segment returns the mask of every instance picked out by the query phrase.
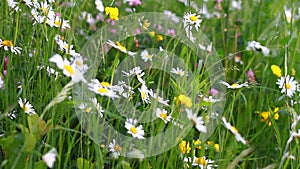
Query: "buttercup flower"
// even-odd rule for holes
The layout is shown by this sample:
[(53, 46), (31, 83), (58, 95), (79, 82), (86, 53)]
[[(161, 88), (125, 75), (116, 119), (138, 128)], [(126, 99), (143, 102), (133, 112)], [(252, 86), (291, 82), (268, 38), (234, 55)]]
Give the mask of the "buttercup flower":
[(278, 76), (276, 77), (281, 77), (282, 76), (282, 72), (279, 66), (275, 65), (271, 65), (271, 69), (274, 75)]
[(137, 120), (130, 118), (128, 118), (127, 120), (126, 118), (125, 127), (128, 131), (126, 132), (130, 134), (134, 137), (140, 139), (144, 139), (144, 131), (142, 127), (142, 125), (138, 125), (140, 126), (136, 127)]
[(179, 148), (182, 154), (188, 154), (190, 151), (191, 150), (190, 143), (184, 140), (182, 140), (179, 145)]
[(113, 20), (118, 20), (119, 13), (119, 9), (116, 7), (105, 7), (105, 11), (106, 15), (109, 15), (110, 19)]
[(180, 96), (174, 98), (176, 102), (177, 105), (181, 104), (185, 106), (187, 108), (191, 108), (192, 106), (192, 102), (191, 98), (188, 97), (182, 94), (178, 95)]
[(280, 89), (282, 89), (281, 92), (282, 93), (286, 94), (288, 97), (292, 97), (294, 94), (298, 89), (298, 85), (297, 81), (294, 80), (294, 77), (292, 77), (288, 75), (289, 76), (284, 77), (284, 76), (279, 79), (277, 79), (279, 80), (275, 83), (278, 84)]
[(18, 101), (19, 106), (23, 109), (26, 114), (31, 115), (36, 114), (34, 109), (33, 108), (33, 107), (30, 103), (26, 101), (26, 97), (24, 100), (24, 103), (23, 101), (20, 97)]
[(266, 112), (262, 112), (259, 114), (261, 118), (260, 120), (261, 122), (265, 122), (269, 124), (267, 125), (270, 126), (272, 125), (272, 121), (271, 123), (270, 118), (274, 118), (274, 120), (278, 120), (279, 118), (279, 112), (278, 114), (279, 109), (277, 106), (273, 111), (273, 112), (268, 111)]

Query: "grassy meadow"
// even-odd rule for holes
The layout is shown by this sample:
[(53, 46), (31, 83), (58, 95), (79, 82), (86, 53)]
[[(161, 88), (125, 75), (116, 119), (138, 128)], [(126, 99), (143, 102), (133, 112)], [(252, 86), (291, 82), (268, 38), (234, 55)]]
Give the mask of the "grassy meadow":
[(299, 110), (300, 32), (300, 2), (293, 0), (164, 0), (35, 0), (0, 0), (0, 168), (9, 169), (42, 169), (46, 168), (81, 169), (152, 169), (223, 168), (296, 169), (300, 168), (300, 114)]

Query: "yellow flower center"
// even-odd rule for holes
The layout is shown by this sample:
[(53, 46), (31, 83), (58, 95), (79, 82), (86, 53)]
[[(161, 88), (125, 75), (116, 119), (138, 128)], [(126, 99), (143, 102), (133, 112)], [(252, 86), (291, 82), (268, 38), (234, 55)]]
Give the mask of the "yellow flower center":
[(240, 85), (237, 84), (235, 83), (231, 85), (231, 87), (236, 88)]
[(148, 55), (146, 56), (148, 59), (152, 59), (152, 55)]
[(190, 16), (190, 20), (193, 21), (197, 21), (198, 19), (195, 15), (191, 15), (193, 16)]
[(141, 92), (141, 95), (142, 99), (146, 99), (147, 98), (146, 93), (147, 92)]
[(84, 64), (82, 62), (78, 61), (75, 62), (77, 66), (82, 66)]
[(102, 86), (109, 87), (111, 86), (110, 83), (106, 82), (102, 82), (100, 83)]
[(97, 92), (102, 93), (106, 93), (107, 95), (108, 91), (108, 90), (104, 88), (101, 88), (97, 90), (99, 91)]
[(22, 108), (26, 113), (28, 111), (28, 107), (24, 105)]
[(117, 41), (116, 44), (121, 50), (126, 51), (127, 51), (126, 47), (121, 44), (121, 43)]
[(115, 145), (114, 148), (116, 151), (121, 152), (122, 151), (122, 147), (118, 145)]
[(91, 111), (91, 108), (89, 107), (84, 109), (86, 110), (85, 111), (88, 113), (92, 112)]
[(74, 69), (69, 65), (64, 65), (64, 70), (66, 70), (70, 75), (74, 75)]
[(286, 89), (290, 89), (291, 87), (292, 86), (288, 83), (286, 83), (285, 86)]
[(135, 127), (131, 127), (130, 130), (132, 133), (137, 134), (137, 129)]
[(196, 158), (195, 161), (195, 163), (203, 165), (207, 165), (207, 163), (205, 159), (203, 158), (205, 157), (199, 157), (201, 158)]
[(4, 40), (3, 42), (2, 40), (2, 45), (5, 46), (12, 47), (13, 45), (12, 41), (8, 40)]
[(161, 118), (166, 119), (167, 118), (167, 114), (161, 113), (160, 116)]
[(48, 8), (42, 7), (41, 9), (44, 13), (45, 14), (47, 15), (49, 11)]
[(232, 126), (231, 125), (231, 129), (234, 133), (238, 133), (238, 131), (236, 127)]
[(54, 23), (55, 25), (59, 27), (60, 25), (61, 27), (61, 21), (60, 20), (56, 20)]

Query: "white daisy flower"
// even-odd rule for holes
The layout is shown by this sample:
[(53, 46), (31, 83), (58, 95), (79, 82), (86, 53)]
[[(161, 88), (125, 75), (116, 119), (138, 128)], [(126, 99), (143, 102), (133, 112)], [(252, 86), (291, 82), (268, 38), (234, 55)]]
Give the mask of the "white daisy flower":
[(141, 95), (142, 101), (148, 104), (149, 102), (150, 104), (149, 92), (150, 92), (145, 84), (142, 84), (141, 88), (137, 89), (139, 90)]
[(114, 153), (115, 153), (119, 156), (120, 156), (122, 151), (122, 147), (121, 146), (117, 144), (115, 139), (113, 139), (111, 143), (110, 141), (109, 148), (109, 152)]
[(21, 9), (19, 9), (19, 5), (18, 7), (19, 3), (14, 1), (15, 0), (7, 0), (8, 6), (12, 9), (16, 11), (21, 11)]
[(217, 167), (217, 165), (214, 165), (215, 161), (210, 159), (206, 159), (206, 157), (205, 156), (201, 157), (198, 157), (194, 156), (193, 159), (190, 157), (186, 157), (184, 158), (184, 162), (191, 163), (192, 163), (192, 166), (197, 166), (201, 168), (202, 169), (211, 169)]
[(140, 126), (136, 127), (137, 120), (130, 118), (128, 118), (127, 120), (126, 118), (125, 127), (128, 131), (126, 132), (132, 135), (132, 137), (134, 137), (140, 139), (144, 139), (144, 131), (142, 127), (142, 125), (138, 125)]
[(248, 82), (242, 83), (244, 84), (239, 84), (235, 83), (231, 84), (231, 85), (224, 81), (220, 81), (219, 83), (224, 85), (228, 88), (231, 89), (238, 89), (243, 87), (247, 87), (248, 86)]
[(8, 40), (4, 40), (0, 39), (0, 48), (3, 47), (5, 51), (8, 51), (10, 49), (11, 52), (15, 54), (20, 54), (22, 49), (23, 48), (17, 47), (15, 47), (12, 42), (13, 41)]
[(115, 87), (110, 84), (107, 82), (102, 82), (100, 83), (97, 79), (93, 79), (92, 78), (91, 83), (88, 84), (89, 88), (89, 90), (90, 90), (96, 93), (96, 94), (100, 94), (102, 96), (106, 96), (113, 99), (119, 97), (114, 90)]
[(214, 103), (220, 101), (220, 99), (214, 99), (212, 96), (206, 97), (204, 95), (200, 94), (198, 95), (202, 101), (210, 103)]
[(108, 40), (107, 44), (115, 48), (124, 53), (128, 54), (130, 56), (135, 56), (136, 54), (136, 52), (128, 51), (125, 46), (123, 46), (120, 42), (116, 42), (116, 43), (110, 40)]
[(141, 52), (141, 57), (144, 61), (145, 62), (149, 61), (147, 60), (152, 61), (153, 55), (154, 54), (150, 55), (147, 50), (145, 50)]
[(165, 122), (163, 123), (167, 123), (171, 120), (171, 116), (169, 115), (167, 115), (167, 110), (158, 108), (156, 108), (156, 117), (157, 117), (163, 120)]
[(57, 152), (55, 148), (52, 148), (52, 149), (42, 156), (43, 161), (44, 161), (49, 168), (52, 168), (53, 167), (56, 160)]
[(254, 41), (249, 41), (247, 44), (246, 50), (253, 50), (258, 52), (262, 52), (264, 56), (268, 56), (270, 52), (270, 51), (267, 47), (263, 46), (258, 42)]
[(205, 46), (201, 44), (198, 45), (200, 49), (206, 51), (210, 53), (212, 52), (212, 42), (209, 44), (211, 45)]
[(186, 109), (187, 115), (187, 116), (194, 124), (196, 129), (200, 132), (206, 133), (207, 131), (207, 129), (205, 125), (204, 124), (203, 118), (201, 117), (197, 117), (197, 114), (196, 113), (192, 113), (192, 110), (188, 109)]
[(174, 68), (172, 68), (170, 72), (178, 75), (181, 77), (185, 75), (188, 76), (188, 74), (187, 72), (186, 74), (184, 70), (177, 67), (176, 69)]
[(101, 0), (95, 0), (96, 9), (100, 12), (104, 12), (104, 6)]
[(228, 122), (226, 120), (223, 116), (222, 119), (224, 127), (231, 131), (235, 136), (236, 140), (243, 143), (243, 144), (247, 144), (247, 142), (239, 133), (237, 129)]
[(292, 97), (294, 94), (298, 89), (298, 85), (297, 81), (294, 80), (294, 77), (287, 75), (289, 76), (284, 77), (283, 75), (280, 79), (277, 79), (279, 80), (275, 83), (278, 84), (280, 89), (282, 89), (281, 92), (282, 93), (286, 94), (288, 97)]
[(25, 97), (24, 102), (23, 101), (20, 97), (18, 101), (19, 106), (23, 109), (26, 114), (31, 115), (36, 114), (34, 109), (32, 105), (28, 102), (27, 101)]
[(143, 70), (141, 70), (140, 66), (136, 66), (138, 67), (134, 67), (133, 69), (129, 70), (129, 72), (122, 71), (122, 73), (125, 75), (123, 76), (129, 77), (133, 75), (139, 75), (144, 74)]
[(52, 18), (48, 18), (46, 21), (47, 24), (51, 27), (55, 27), (59, 28), (61, 27), (62, 29), (71, 28), (70, 25), (69, 20), (65, 20), (59, 17), (60, 16), (56, 16)]
[(162, 104), (166, 106), (169, 106), (168, 102), (170, 101), (168, 100), (163, 100), (165, 99), (157, 95), (157, 93), (154, 93), (152, 89), (149, 90), (149, 95), (157, 101)]
[(102, 107), (98, 102), (96, 98), (90, 98), (89, 100), (92, 102), (96, 109), (101, 118), (103, 117), (103, 115), (104, 111)]
[(122, 96), (126, 98), (128, 98), (132, 97), (132, 96), (134, 93), (133, 88), (130, 86), (124, 83), (126, 82), (122, 81), (119, 81), (117, 85), (116, 86), (116, 90), (120, 96)]
[(59, 69), (63, 70), (63, 75), (64, 73), (67, 77), (71, 77), (73, 82), (78, 82), (82, 81), (82, 82), (86, 83), (86, 78), (85, 80), (83, 73), (85, 73), (81, 71), (76, 67), (76, 63), (74, 62), (71, 64), (65, 57), (64, 59), (58, 54), (54, 54), (49, 60), (50, 62), (54, 62), (56, 64)]
[(1, 89), (4, 85), (4, 80), (3, 82), (1, 75), (0, 78), (0, 87)]
[(32, 0), (21, 0), (24, 2), (22, 3), (26, 3), (24, 4), (30, 8), (34, 5), (33, 4)]
[(198, 29), (199, 29), (201, 25), (200, 25), (202, 21), (201, 16), (194, 13), (193, 14), (190, 12), (186, 12), (184, 15), (184, 26), (185, 28), (192, 25), (195, 26), (196, 31), (198, 31)]
[(77, 107), (87, 113), (91, 113), (92, 109), (93, 108), (89, 106), (85, 103), (82, 103)]

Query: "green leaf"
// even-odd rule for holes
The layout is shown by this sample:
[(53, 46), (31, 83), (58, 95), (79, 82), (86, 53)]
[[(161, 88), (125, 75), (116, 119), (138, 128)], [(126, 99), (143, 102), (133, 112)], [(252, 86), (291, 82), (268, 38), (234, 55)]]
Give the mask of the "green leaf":
[(94, 164), (87, 160), (82, 158), (77, 158), (77, 167), (80, 169), (94, 169), (94, 167), (95, 169)]

